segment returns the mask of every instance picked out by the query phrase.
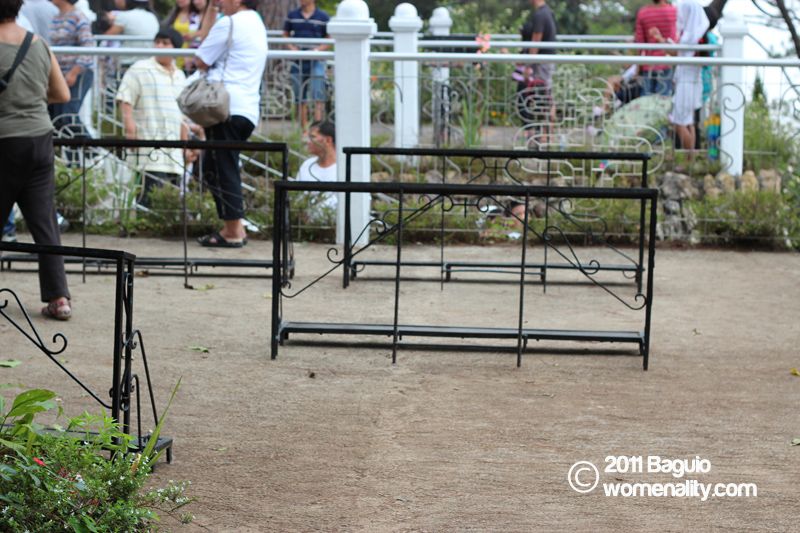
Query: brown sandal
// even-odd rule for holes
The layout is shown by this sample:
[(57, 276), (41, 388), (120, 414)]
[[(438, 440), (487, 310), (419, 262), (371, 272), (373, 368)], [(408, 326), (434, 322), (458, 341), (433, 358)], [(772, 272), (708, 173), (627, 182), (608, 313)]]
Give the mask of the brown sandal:
[(71, 318), (71, 306), (69, 300), (65, 298), (59, 298), (51, 302), (41, 310), (43, 316), (57, 320), (66, 321)]

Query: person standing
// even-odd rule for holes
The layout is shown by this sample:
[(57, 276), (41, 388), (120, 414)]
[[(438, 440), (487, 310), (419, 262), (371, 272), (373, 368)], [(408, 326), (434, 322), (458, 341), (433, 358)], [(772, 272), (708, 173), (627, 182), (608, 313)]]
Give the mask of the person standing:
[[(653, 4), (644, 6), (637, 12), (635, 24), (634, 42), (648, 44), (661, 42), (656, 35), (655, 31), (666, 40), (670, 39), (674, 41), (677, 37), (676, 29), (677, 9), (667, 0), (653, 0)], [(643, 84), (643, 91), (644, 95), (655, 94), (670, 96), (673, 92), (673, 69), (668, 65), (640, 65), (639, 69)], [(664, 56), (665, 52), (661, 50), (644, 50), (641, 55), (648, 56)]]
[[(120, 46), (125, 47), (139, 48), (149, 46), (160, 28), (157, 16), (150, 9), (148, 0), (113, 0), (117, 11), (111, 11), (108, 15), (111, 26), (105, 33), (109, 35), (121, 35), (133, 37), (143, 37), (142, 41), (123, 42)], [(122, 71), (136, 61), (136, 57), (122, 57), (119, 62)]]
[(58, 15), (59, 11), (51, 1), (47, 0), (25, 0), (19, 13), (26, 17), (33, 27), (32, 31), (39, 36), (49, 42), (49, 31), (52, 20)]
[[(678, 65), (675, 70), (674, 80), (675, 88), (673, 99), (673, 107), (669, 115), (669, 120), (673, 125), (681, 147), (689, 151), (689, 157), (691, 161), (696, 142), (695, 110), (700, 109), (702, 105), (703, 88), (702, 83), (702, 67), (698, 65)], [(701, 5), (695, 0), (681, 0), (678, 5), (677, 28), (679, 36), (678, 44), (687, 45), (698, 45), (705, 35), (710, 25), (709, 19)], [(672, 44), (672, 40), (663, 36), (657, 30), (652, 32), (657, 42)], [(681, 51), (677, 54), (683, 57), (692, 57), (696, 53), (692, 51)]]
[[(84, 97), (91, 87), (93, 79), (93, 62), (91, 56), (80, 56), (79, 55), (60, 55), (58, 59), (60, 68), (70, 89), (71, 97), (68, 103), (62, 104), (52, 104), (49, 109), (51, 118), (54, 122), (57, 131), (64, 130), (71, 136), (83, 135), (83, 126), (79, 117), (79, 113)], [(52, 20), (49, 33), (49, 43), (54, 46), (92, 47), (94, 42), (89, 21), (83, 13), (75, 7), (76, 0), (51, 0), (60, 13)]]
[[(550, 63), (537, 63), (533, 61), (522, 66), (522, 71), (518, 77), (518, 108), (521, 116), (526, 123), (541, 121), (549, 122), (554, 120), (554, 106), (552, 98), (552, 79), (556, 64)], [(529, 0), (533, 11), (521, 30), (522, 40), (530, 42), (555, 42), (557, 37), (557, 27), (554, 15), (551, 9), (544, 0)], [(556, 53), (556, 49), (531, 47), (526, 49), (525, 53), (536, 55), (552, 55)]]
[[(52, 138), (53, 126), (47, 111), (47, 103), (64, 103), (70, 100), (70, 90), (62, 74), (55, 57), (42, 38), (34, 36), (15, 23), (21, 4), (20, 0), (0, 0), (0, 73), (7, 74), (27, 41), (30, 45), (6, 87), (0, 94), (0, 169), (0, 220), (6, 221), (15, 202), (19, 206), (35, 242), (46, 245), (60, 245), (60, 236), (56, 219), (55, 204), (54, 154)], [(62, 320), (70, 319), (72, 311), (63, 258), (59, 256), (39, 254), (39, 276), (42, 301), (48, 303), (41, 311), (47, 317)]]
[[(203, 14), (199, 12), (191, 0), (176, 0), (175, 5), (163, 22), (163, 26), (167, 26), (178, 32), (182, 37), (183, 47), (188, 48), (200, 26), (200, 24)], [(186, 58), (180, 57), (175, 60), (178, 68), (189, 71), (184, 67), (190, 65)]]
[[(195, 62), (199, 70), (208, 72), (207, 77), (209, 81), (222, 81), (230, 97), (230, 116), (226, 121), (205, 129), (206, 139), (216, 141), (246, 141), (260, 121), (260, 88), (266, 63), (268, 49), (266, 27), (256, 10), (259, 0), (221, 0), (221, 10), (224, 16), (215, 23), (197, 51)], [(244, 223), (244, 206), (239, 161), (239, 151), (228, 149), (205, 150), (203, 162), (204, 177), (215, 200), (218, 215), (224, 224), (222, 229), (202, 237), (197, 240), (202, 246), (240, 248), (247, 243)]]
[[(188, 128), (184, 121), (176, 100), (186, 84), (186, 77), (170, 56), (155, 56), (135, 62), (123, 76), (116, 97), (121, 109), (126, 139), (159, 140), (187, 140)], [(139, 149), (135, 160), (136, 167), (143, 175), (143, 192), (139, 203), (145, 207), (149, 207), (149, 192), (163, 183), (171, 183), (179, 187), (181, 177), (184, 173), (184, 159), (180, 149)], [(181, 48), (183, 44), (182, 36), (172, 27), (164, 27), (156, 35), (154, 42), (156, 49)]]
[[(298, 109), (302, 131), (306, 131), (308, 123), (308, 103), (312, 101), (314, 108), (314, 121), (318, 122), (323, 120), (326, 97), (325, 64), (323, 61), (309, 60), (301, 60), (292, 63), (290, 71), (295, 99)], [(328, 38), (327, 27), (330, 17), (326, 12), (318, 8), (314, 0), (300, 0), (300, 7), (295, 10), (289, 12), (283, 28), (283, 37), (306, 38)], [(287, 46), (291, 50), (304, 50), (323, 51), (329, 48), (327, 44), (309, 45), (297, 45), (291, 44)]]

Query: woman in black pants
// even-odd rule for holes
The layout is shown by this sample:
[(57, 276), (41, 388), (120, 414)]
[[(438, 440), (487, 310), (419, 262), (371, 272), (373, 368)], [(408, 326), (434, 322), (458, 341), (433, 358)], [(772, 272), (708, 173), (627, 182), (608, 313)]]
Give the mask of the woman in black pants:
[[(221, 0), (221, 10), (226, 16), (217, 21), (197, 51), (196, 64), (199, 69), (208, 71), (208, 80), (213, 81), (222, 81), (230, 96), (230, 116), (226, 121), (205, 130), (207, 140), (247, 141), (260, 119), (260, 87), (267, 58), (267, 36), (263, 21), (255, 10), (258, 0)], [(218, 215), (223, 221), (223, 229), (198, 239), (202, 246), (239, 248), (247, 244), (246, 233), (243, 223), (244, 211), (238, 151), (226, 149), (206, 150), (203, 163), (204, 178), (215, 199)]]
[[(47, 111), (47, 103), (63, 103), (70, 100), (70, 91), (54, 56), (42, 39), (33, 36), (28, 48), (4, 90), (0, 94), (0, 220), (6, 221), (14, 203), (18, 203), (35, 243), (60, 246), (60, 238), (54, 203), (54, 154), (52, 140), (53, 127)], [(66, 321), (71, 315), (70, 295), (67, 285), (62, 256), (39, 255), (39, 276), (42, 301), (48, 303), (41, 312), (48, 317)], [(26, 39), (26, 30), (16, 24), (15, 20), (23, 0), (0, 0), (0, 77), (6, 77)]]

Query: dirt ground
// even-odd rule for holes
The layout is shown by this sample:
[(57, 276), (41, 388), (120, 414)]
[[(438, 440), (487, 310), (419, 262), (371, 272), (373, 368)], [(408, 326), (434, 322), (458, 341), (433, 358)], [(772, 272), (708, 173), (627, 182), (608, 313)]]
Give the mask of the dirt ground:
[[(164, 430), (175, 439), (175, 461), (158, 467), (155, 481), (191, 480), (193, 523), (185, 527), (168, 520), (165, 525), (177, 531), (571, 531), (796, 530), (800, 503), (800, 448), (790, 444), (800, 433), (800, 380), (789, 369), (800, 366), (800, 254), (661, 250), (657, 253), (650, 370), (642, 372), (641, 358), (622, 345), (623, 356), (612, 356), (604, 345), (579, 346), (579, 353), (561, 354), (559, 344), (532, 345), (518, 370), (514, 352), (402, 348), (393, 367), (386, 345), (331, 346), (290, 338), (275, 361), (269, 360), (270, 279), (192, 278), (196, 290), (184, 290), (181, 278), (153, 275), (136, 278), (134, 323), (142, 330), (161, 406), (180, 377), (184, 380)], [(757, 498), (608, 497), (600, 488), (582, 495), (571, 489), (566, 475), (576, 461), (590, 461), (600, 468), (600, 483), (676, 481), (666, 473), (604, 473), (607, 456), (666, 457), (709, 460), (710, 472), (685, 476), (706, 483), (756, 483)], [(459, 282), (402, 281), (400, 311), (402, 323), (517, 326), (519, 294), (513, 283), (462, 283), (477, 276), (464, 274)], [(63, 330), (71, 343), (63, 356), (72, 370), (102, 392), (110, 387), (113, 277), (70, 275), (75, 319), (63, 325), (34, 318), (44, 338)], [(545, 295), (537, 282), (525, 286), (525, 322), (530, 327), (560, 327), (641, 329), (643, 313), (631, 311), (600, 288), (571, 283), (574, 273), (554, 273)], [(383, 272), (368, 269), (344, 292), (338, 278), (326, 278), (283, 306), (287, 320), (391, 321), (394, 284), (374, 279)], [(0, 359), (20, 359), (21, 366), (0, 370), (2, 381), (57, 390), (69, 414), (97, 407), (5, 321), (0, 324)], [(92, 237), (89, 246), (125, 249), (143, 256), (178, 256), (180, 243), (145, 239), (126, 240)], [(298, 273), (289, 292), (295, 292), (327, 268), (322, 245), (297, 245)], [(15, 289), (29, 308), (38, 309), (38, 282), (32, 273), (1, 272), (0, 285)], [(194, 256), (269, 258), (269, 243), (254, 242), (243, 251), (189, 249)], [(457, 257), (518, 257), (516, 249), (471, 247), (453, 250)], [(612, 291), (631, 302), (633, 285), (619, 276), (607, 275)], [(438, 257), (435, 247), (410, 246), (406, 258)], [(406, 272), (433, 278), (435, 271)], [(390, 249), (372, 254), (391, 256)]]

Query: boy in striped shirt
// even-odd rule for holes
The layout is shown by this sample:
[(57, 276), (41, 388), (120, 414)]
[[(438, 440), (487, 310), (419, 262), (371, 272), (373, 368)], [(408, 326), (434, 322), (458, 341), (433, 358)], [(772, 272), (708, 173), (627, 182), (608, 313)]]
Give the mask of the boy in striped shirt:
[[(116, 97), (121, 109), (126, 139), (155, 140), (184, 140), (188, 138), (188, 129), (177, 103), (177, 98), (186, 84), (185, 73), (177, 68), (171, 56), (154, 56), (134, 63), (126, 72), (120, 84)], [(153, 188), (165, 183), (179, 184), (184, 172), (184, 158), (180, 149), (139, 149), (129, 161), (133, 161), (136, 170), (144, 175), (143, 193), (139, 203), (146, 208), (149, 204), (148, 195)], [(162, 28), (155, 37), (155, 48), (181, 48), (183, 43), (181, 35), (172, 28)]]

